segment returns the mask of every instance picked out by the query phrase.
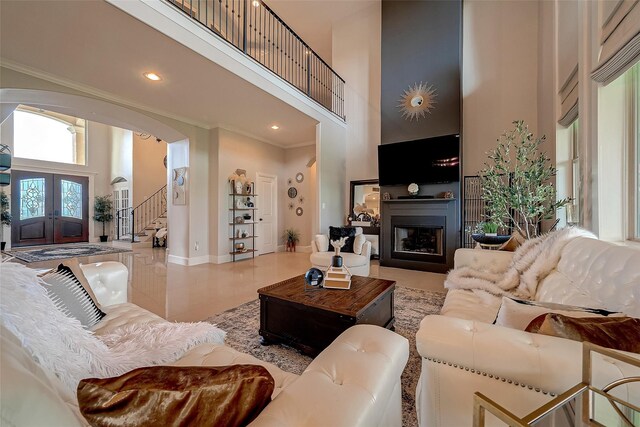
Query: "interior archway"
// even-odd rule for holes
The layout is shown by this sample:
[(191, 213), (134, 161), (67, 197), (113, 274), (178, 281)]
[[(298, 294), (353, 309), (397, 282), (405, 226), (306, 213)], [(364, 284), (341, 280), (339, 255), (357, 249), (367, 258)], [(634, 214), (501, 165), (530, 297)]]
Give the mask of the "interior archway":
[[(112, 126), (137, 132), (144, 132), (149, 133), (169, 143), (175, 143), (180, 142), (180, 146), (186, 145), (188, 152), (188, 137), (170, 126), (158, 120), (129, 108), (91, 97), (75, 95), (51, 91), (30, 89), (1, 88), (0, 93), (0, 123), (4, 122), (21, 103), (26, 105), (78, 117)], [(188, 240), (188, 233), (175, 233), (168, 241), (170, 252), (174, 248), (189, 247)], [(168, 215), (168, 227), (170, 231), (175, 220), (173, 215)], [(171, 169), (171, 159), (168, 166)]]

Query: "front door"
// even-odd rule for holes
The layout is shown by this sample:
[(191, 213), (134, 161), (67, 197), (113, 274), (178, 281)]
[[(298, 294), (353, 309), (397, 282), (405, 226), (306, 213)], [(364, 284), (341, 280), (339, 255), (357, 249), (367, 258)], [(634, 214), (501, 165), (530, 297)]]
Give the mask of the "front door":
[(257, 209), (257, 217), (259, 222), (257, 230), (258, 240), (258, 253), (262, 254), (275, 252), (277, 248), (277, 213), (276, 209), (277, 203), (277, 177), (272, 175), (257, 173), (256, 185), (257, 189), (256, 205)]
[(75, 176), (13, 170), (12, 175), (12, 246), (19, 246), (61, 243), (84, 242), (88, 241), (88, 178)]

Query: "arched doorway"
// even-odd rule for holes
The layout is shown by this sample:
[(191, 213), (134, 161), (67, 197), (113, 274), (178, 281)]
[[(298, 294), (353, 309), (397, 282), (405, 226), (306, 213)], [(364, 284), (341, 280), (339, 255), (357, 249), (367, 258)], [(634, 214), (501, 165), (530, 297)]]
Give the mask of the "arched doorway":
[[(25, 89), (3, 88), (0, 92), (0, 124), (10, 117), (19, 105), (25, 105), (72, 116), (82, 117), (95, 122), (136, 132), (147, 132), (169, 143), (180, 142), (180, 145), (189, 144), (188, 138), (180, 132), (159, 120), (129, 108), (95, 98), (51, 91)], [(176, 238), (168, 240), (170, 246), (177, 243), (181, 247), (188, 247), (188, 234), (179, 234)], [(91, 220), (91, 229), (95, 226)], [(167, 167), (171, 167), (171, 159)], [(169, 229), (171, 220), (169, 219)], [(180, 166), (184, 166), (181, 162)]]

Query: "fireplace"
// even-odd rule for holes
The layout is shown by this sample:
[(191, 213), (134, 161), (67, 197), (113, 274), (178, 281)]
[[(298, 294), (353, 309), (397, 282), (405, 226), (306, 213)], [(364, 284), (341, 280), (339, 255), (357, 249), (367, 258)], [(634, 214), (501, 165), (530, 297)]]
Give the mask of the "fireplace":
[(380, 264), (384, 266), (413, 269), (444, 273), (453, 267), (453, 255), (458, 243), (459, 228), (458, 224), (455, 199), (429, 199), (417, 200), (395, 199), (383, 201), (382, 206), (383, 217), (381, 233), (381, 257)]
[(396, 216), (391, 218), (392, 226), (391, 258), (444, 263), (445, 261), (445, 243), (444, 234), (446, 222), (446, 217), (438, 216)]

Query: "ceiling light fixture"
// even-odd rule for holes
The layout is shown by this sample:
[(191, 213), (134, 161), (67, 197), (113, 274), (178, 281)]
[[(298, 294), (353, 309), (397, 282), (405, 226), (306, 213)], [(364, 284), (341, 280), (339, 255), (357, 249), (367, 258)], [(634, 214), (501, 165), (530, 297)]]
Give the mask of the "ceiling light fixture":
[(148, 79), (154, 81), (158, 81), (162, 80), (162, 77), (156, 73), (152, 72), (147, 72), (142, 75)]
[(271, 129), (276, 130), (280, 129), (279, 128), (279, 126), (274, 124), (274, 125), (271, 126)]

